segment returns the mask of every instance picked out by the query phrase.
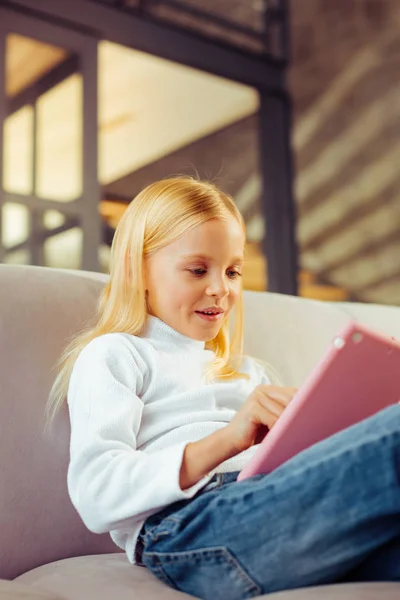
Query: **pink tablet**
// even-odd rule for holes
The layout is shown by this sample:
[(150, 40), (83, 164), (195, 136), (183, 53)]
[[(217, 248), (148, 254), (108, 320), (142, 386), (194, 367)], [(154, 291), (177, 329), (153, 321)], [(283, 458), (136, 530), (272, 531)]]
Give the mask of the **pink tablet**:
[(335, 433), (368, 417), (392, 404), (400, 402), (400, 343), (393, 338), (386, 337), (370, 330), (362, 325), (352, 322), (334, 338), (324, 358), (319, 362), (274, 426), (261, 443), (255, 454), (239, 475), (238, 480), (242, 480), (257, 474), (270, 472), (301, 451)]

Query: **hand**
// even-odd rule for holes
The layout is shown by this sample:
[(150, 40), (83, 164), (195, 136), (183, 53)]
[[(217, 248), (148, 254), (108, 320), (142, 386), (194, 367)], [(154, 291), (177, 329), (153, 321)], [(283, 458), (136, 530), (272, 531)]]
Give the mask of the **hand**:
[(297, 388), (283, 387), (268, 385), (258, 385), (247, 399), (243, 405), (226, 427), (224, 432), (229, 434), (233, 446), (237, 452), (242, 452), (254, 444), (260, 442), (271, 427), (272, 428), (297, 391)]

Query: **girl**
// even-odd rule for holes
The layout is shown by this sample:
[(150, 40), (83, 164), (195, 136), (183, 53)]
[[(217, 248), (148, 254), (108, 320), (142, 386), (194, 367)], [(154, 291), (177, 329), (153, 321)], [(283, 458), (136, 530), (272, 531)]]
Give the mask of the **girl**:
[[(272, 427), (297, 390), (273, 385), (257, 362), (242, 356), (242, 310), (241, 281), (245, 235), (244, 222), (232, 199), (212, 184), (185, 178), (173, 178), (150, 185), (129, 205), (118, 227), (113, 242), (110, 279), (103, 292), (94, 325), (76, 337), (65, 352), (60, 373), (53, 387), (49, 408), (50, 415), (56, 411), (68, 391), (71, 431), (68, 485), (71, 500), (88, 528), (95, 533), (109, 532), (117, 545), (124, 549), (130, 562), (145, 566), (167, 585), (204, 599), (237, 600), (284, 589), (349, 579), (400, 579), (400, 406), (392, 407), (304, 451), (272, 473), (237, 482), (237, 475), (267, 430)], [(229, 318), (235, 307), (234, 336), (230, 343)]]

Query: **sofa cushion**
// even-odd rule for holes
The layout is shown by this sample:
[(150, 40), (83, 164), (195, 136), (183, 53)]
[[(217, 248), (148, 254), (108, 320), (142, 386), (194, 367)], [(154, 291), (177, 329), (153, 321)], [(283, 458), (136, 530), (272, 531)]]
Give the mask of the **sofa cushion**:
[(67, 600), (136, 600), (153, 600), (161, 598), (165, 600), (192, 598), (193, 597), (173, 590), (155, 578), (146, 568), (131, 565), (124, 554), (109, 554), (100, 556), (90, 556), (67, 559), (37, 568), (19, 577), (18, 581), (55, 593), (59, 593)]
[(0, 600), (64, 600), (66, 599), (51, 592), (44, 591), (34, 587), (28, 586), (12, 581), (0, 580)]
[[(194, 597), (173, 590), (159, 581), (145, 568), (130, 565), (124, 555), (113, 554), (100, 556), (91, 556), (69, 559), (41, 567), (19, 577), (17, 580), (34, 587), (60, 594), (67, 600), (122, 600), (155, 600), (159, 598), (166, 600), (193, 599)], [(334, 600), (394, 600), (400, 597), (400, 583), (352, 583), (308, 588), (258, 596), (255, 600)]]

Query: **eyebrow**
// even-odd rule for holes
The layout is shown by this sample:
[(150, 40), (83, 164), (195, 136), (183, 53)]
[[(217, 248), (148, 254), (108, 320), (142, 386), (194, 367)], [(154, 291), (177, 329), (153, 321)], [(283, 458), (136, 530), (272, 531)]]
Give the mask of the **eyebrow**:
[[(185, 259), (195, 259), (206, 260), (211, 262), (213, 259), (212, 257), (202, 254), (186, 254), (188, 255), (184, 255), (180, 258)], [(232, 258), (232, 264), (235, 263), (242, 263), (244, 262), (244, 258), (239, 256)]]

